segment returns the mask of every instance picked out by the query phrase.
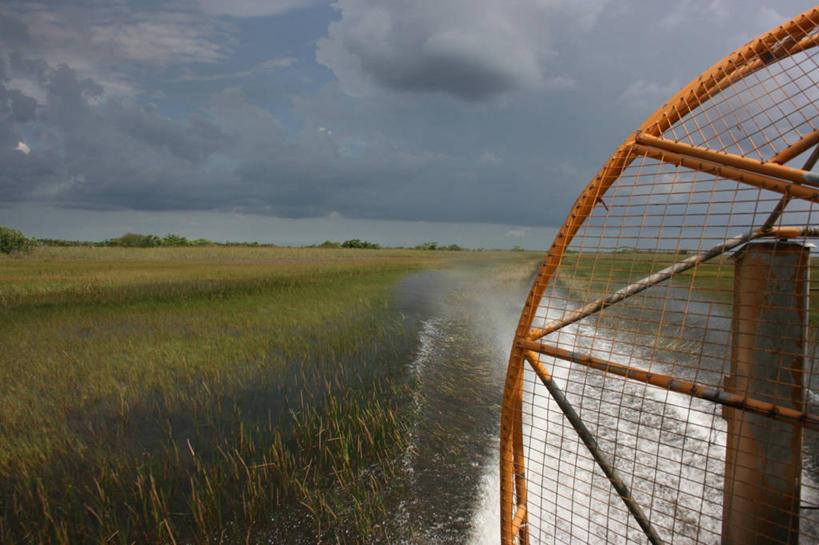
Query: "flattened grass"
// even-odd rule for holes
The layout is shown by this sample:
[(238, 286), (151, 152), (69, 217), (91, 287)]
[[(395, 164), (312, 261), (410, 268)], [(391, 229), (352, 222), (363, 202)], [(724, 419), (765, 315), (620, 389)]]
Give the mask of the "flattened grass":
[(354, 542), (375, 532), (384, 509), (383, 494), (408, 437), (412, 416), (407, 365), (416, 341), (414, 327), (393, 310), (391, 296), (394, 283), (409, 271), (467, 261), (532, 259), (512, 252), (488, 253), (219, 247), (215, 248), (39, 248), (24, 256), (0, 258), (0, 542), (41, 543), (214, 543), (266, 536), (274, 543), (299, 537), (305, 542)]
[[(596, 252), (568, 253), (564, 256), (558, 280), (572, 293), (581, 297), (584, 302), (603, 296), (656, 272), (690, 257), (691, 253), (676, 254), (667, 252), (644, 252), (625, 251), (623, 252)], [(734, 264), (731, 256), (723, 255), (682, 273), (676, 275), (669, 281), (671, 285), (685, 289), (691, 289), (701, 297), (721, 304), (729, 309), (733, 304)], [(809, 324), (812, 329), (819, 326), (819, 292), (811, 289), (809, 295)], [(811, 268), (816, 271), (819, 261), (811, 259)]]
[[(131, 250), (86, 248), (43, 248), (26, 257), (0, 260), (0, 497), (0, 539), (4, 541), (70, 543), (110, 539), (114, 542), (169, 542), (178, 537), (203, 542), (274, 523), (269, 513), (288, 512), (280, 507), (304, 505), (316, 520), (305, 532), (319, 532), (338, 497), (326, 481), (333, 474), (345, 485), (359, 473), (353, 462), (387, 461), (400, 441), (381, 442), (351, 458), (350, 437), (390, 433), (400, 435), (400, 421), (377, 434), (384, 415), (397, 411), (400, 390), (378, 397), (347, 397), (343, 391), (372, 390), (380, 359), (397, 360), (411, 347), (411, 334), (387, 312), (391, 285), (403, 274), (428, 262), (428, 257), (408, 254), (224, 248)], [(325, 449), (311, 442), (315, 426), (339, 440)], [(351, 518), (353, 527), (365, 532), (367, 520)], [(324, 419), (328, 410), (340, 418)]]

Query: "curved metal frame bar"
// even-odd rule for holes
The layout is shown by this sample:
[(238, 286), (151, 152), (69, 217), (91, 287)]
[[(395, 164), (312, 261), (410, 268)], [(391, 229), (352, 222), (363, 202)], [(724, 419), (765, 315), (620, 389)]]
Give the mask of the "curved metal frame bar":
[[(542, 263), (532, 287), (525, 301), (517, 327), (507, 369), (501, 417), (500, 458), (500, 491), (501, 541), (502, 545), (528, 545), (527, 503), (522, 424), (522, 396), (524, 363), (531, 346), (523, 342), (532, 340), (532, 324), (542, 297), (572, 240), (597, 203), (635, 158), (657, 148), (638, 143), (638, 138), (653, 144), (663, 143), (662, 134), (706, 101), (735, 82), (779, 60), (818, 45), (817, 36), (809, 35), (819, 24), (819, 8), (812, 8), (733, 52), (692, 81), (640, 125), (637, 131), (622, 143), (578, 197)], [(736, 156), (729, 156), (742, 161), (742, 168), (694, 158), (685, 166), (700, 169), (696, 161), (721, 168), (720, 173), (730, 168), (739, 170), (738, 181), (758, 185), (774, 182), (771, 188), (784, 194), (785, 198), (796, 197), (819, 202), (819, 190), (787, 178), (773, 177), (768, 174), (792, 174), (795, 169), (781, 170), (766, 168), (765, 174), (748, 170), (751, 160)], [(813, 132), (769, 159), (774, 163), (783, 164), (814, 144), (819, 137)], [(676, 159), (671, 151), (660, 150), (659, 156)]]

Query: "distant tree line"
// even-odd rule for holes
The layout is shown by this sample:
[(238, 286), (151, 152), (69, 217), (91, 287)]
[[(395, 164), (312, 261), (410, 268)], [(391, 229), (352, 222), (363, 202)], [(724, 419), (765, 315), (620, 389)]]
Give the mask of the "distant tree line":
[(78, 241), (55, 239), (39, 239), (39, 243), (46, 246), (82, 246), (115, 247), (149, 248), (158, 247), (184, 247), (207, 246), (276, 246), (272, 244), (261, 244), (257, 242), (233, 242), (229, 241), (222, 243), (209, 240), (205, 238), (191, 239), (175, 234), (169, 234), (162, 237), (152, 234), (127, 233), (119, 237), (104, 240), (100, 242)]
[(198, 246), (205, 246), (216, 245), (215, 242), (203, 238), (192, 240), (187, 239), (186, 237), (174, 234), (169, 234), (164, 237), (160, 237), (152, 234), (145, 235), (137, 233), (127, 233), (119, 237), (103, 241), (101, 245), (105, 246), (126, 247), (139, 247), (143, 248), (156, 247), (175, 247)]
[[(339, 242), (328, 240), (320, 244), (310, 246), (316, 248), (350, 248), (377, 249), (381, 248), (381, 244), (361, 240), (357, 238)], [(458, 244), (443, 245), (439, 245), (438, 242), (425, 242), (414, 247), (414, 249), (421, 250), (436, 250), (459, 251), (463, 249)]]
[(27, 252), (39, 244), (38, 239), (25, 237), (22, 232), (5, 226), (0, 226), (0, 252), (7, 254), (18, 252)]
[[(119, 237), (108, 239), (98, 242), (56, 239), (47, 238), (39, 239), (25, 237), (21, 232), (4, 226), (0, 226), (0, 253), (25, 252), (38, 245), (64, 247), (77, 246), (100, 247), (122, 247), (143, 248), (166, 247), (223, 246), (258, 246), (275, 247), (275, 244), (261, 244), (257, 242), (227, 242), (221, 243), (202, 238), (192, 240), (177, 234), (168, 234), (163, 237), (152, 234), (127, 233)], [(379, 244), (355, 238), (339, 242), (328, 240), (320, 244), (316, 244), (309, 246), (315, 248), (342, 248), (365, 249), (379, 249), (383, 247)], [(434, 250), (459, 251), (464, 249), (456, 244), (442, 245), (434, 240), (415, 245), (414, 249), (427, 251)], [(522, 250), (519, 246), (512, 250)]]
[(424, 250), (436, 250), (459, 251), (463, 249), (456, 244), (445, 245), (441, 245), (436, 241), (431, 242), (425, 242), (416, 246), (415, 245), (415, 249)]
[(316, 248), (348, 248), (371, 249), (380, 249), (382, 245), (375, 243), (361, 240), (356, 238), (357, 239), (350, 239), (343, 242), (339, 242), (328, 240), (320, 244), (315, 244), (308, 247)]

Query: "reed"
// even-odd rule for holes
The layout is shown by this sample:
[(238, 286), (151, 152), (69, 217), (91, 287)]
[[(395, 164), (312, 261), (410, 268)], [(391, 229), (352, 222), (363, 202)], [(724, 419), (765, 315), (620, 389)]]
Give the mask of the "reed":
[(411, 431), (413, 381), (406, 364), (416, 345), (415, 325), (394, 311), (391, 295), (394, 283), (409, 271), (464, 262), (520, 260), (518, 253), (430, 252), (407, 250), (357, 250), (210, 247), (206, 248), (39, 248), (24, 257), (0, 258), (0, 480), (0, 543), (229, 543), (263, 539), (274, 542), (354, 542), (376, 533), (384, 516), (386, 487), (396, 474)]

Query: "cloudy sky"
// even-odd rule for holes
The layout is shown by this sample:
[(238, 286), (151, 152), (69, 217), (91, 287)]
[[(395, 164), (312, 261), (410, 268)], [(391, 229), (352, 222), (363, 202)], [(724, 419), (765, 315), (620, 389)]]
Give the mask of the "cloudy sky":
[(430, 239), (472, 247), (547, 248), (577, 194), (626, 135), (679, 88), (733, 49), (813, 5), (805, 1), (681, 0), (670, 2), (623, 0), (79, 0), (0, 2), (0, 224), (23, 230), (29, 236), (98, 240), (131, 231), (233, 240), (302, 244), (356, 237), (388, 244), (413, 245)]

